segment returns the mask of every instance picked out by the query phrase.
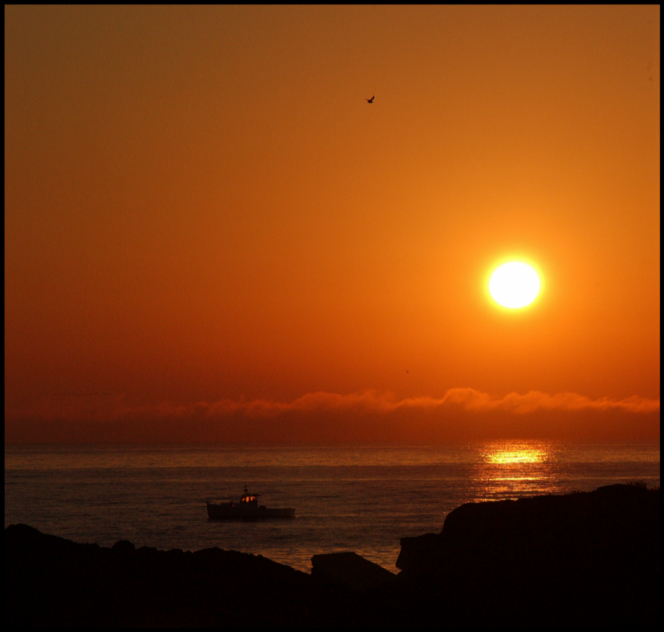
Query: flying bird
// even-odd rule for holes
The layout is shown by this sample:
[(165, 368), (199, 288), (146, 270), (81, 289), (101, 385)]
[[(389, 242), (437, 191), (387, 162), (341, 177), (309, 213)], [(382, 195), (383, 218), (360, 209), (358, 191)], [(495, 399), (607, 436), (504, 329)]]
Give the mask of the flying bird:
[(372, 104), (374, 100), (375, 96), (375, 95), (370, 98), (372, 99), (366, 99), (367, 103)]

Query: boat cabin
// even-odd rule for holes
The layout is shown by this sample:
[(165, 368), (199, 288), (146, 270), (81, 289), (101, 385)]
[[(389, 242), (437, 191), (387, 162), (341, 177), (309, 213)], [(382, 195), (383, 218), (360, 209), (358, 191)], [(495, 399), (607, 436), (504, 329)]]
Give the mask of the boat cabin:
[(244, 493), (239, 501), (243, 504), (247, 503), (252, 503), (256, 504), (257, 502), (257, 495), (253, 494), (249, 494), (247, 487), (245, 485), (244, 492)]

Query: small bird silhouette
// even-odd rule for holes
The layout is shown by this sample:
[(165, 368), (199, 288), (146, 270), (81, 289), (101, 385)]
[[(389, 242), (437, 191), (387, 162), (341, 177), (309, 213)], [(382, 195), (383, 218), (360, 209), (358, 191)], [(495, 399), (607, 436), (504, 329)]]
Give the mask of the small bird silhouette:
[(375, 95), (370, 98), (372, 99), (366, 99), (367, 103), (372, 104), (374, 100), (375, 96)]

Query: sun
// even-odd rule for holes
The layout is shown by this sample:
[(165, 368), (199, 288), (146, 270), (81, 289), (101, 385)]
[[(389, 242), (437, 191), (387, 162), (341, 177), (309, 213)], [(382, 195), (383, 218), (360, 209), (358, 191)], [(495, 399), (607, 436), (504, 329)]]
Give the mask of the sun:
[(489, 291), (494, 300), (501, 306), (511, 309), (517, 309), (522, 308), (532, 303), (540, 292), (540, 281), (538, 275), (532, 267), (522, 262), (512, 261), (499, 266), (493, 273), (489, 281)]

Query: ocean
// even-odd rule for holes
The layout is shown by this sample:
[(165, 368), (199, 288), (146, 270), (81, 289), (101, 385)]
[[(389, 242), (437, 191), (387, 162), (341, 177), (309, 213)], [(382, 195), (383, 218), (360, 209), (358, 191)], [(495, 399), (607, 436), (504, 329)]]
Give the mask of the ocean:
[[(618, 444), (572, 444), (542, 441), (495, 441), (439, 446), (400, 447), (150, 446), (5, 446), (5, 524), (25, 523), (43, 532), (82, 542), (110, 546), (124, 538), (138, 546), (195, 551), (211, 547), (257, 554), (309, 573), (312, 555), (351, 550), (395, 573), (401, 538), (441, 531), (446, 514), (463, 503), (592, 490), (602, 485), (639, 481), (652, 488), (660, 485), (660, 449), (658, 443)], [(267, 507), (295, 507), (296, 519), (252, 522), (208, 521), (205, 503), (238, 500), (246, 485)]]

